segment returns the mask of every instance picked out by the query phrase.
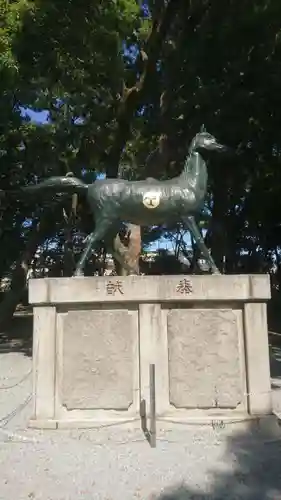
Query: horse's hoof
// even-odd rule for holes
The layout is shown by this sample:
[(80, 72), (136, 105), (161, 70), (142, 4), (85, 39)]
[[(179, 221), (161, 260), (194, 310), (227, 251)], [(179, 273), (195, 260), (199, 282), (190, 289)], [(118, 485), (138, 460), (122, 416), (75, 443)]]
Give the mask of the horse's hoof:
[(74, 277), (83, 277), (84, 275), (82, 271), (80, 270), (76, 270), (73, 276)]

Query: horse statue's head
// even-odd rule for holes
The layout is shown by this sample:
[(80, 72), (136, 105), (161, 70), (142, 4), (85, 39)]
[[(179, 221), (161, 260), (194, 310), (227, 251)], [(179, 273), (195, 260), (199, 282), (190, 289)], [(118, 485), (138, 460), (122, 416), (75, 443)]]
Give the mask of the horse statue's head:
[(215, 137), (206, 131), (206, 130), (203, 124), (199, 133), (196, 134), (196, 135), (192, 141), (189, 151), (192, 152), (199, 151), (197, 152), (203, 153), (205, 149), (205, 151), (213, 151), (222, 152), (227, 150), (227, 147), (219, 143)]

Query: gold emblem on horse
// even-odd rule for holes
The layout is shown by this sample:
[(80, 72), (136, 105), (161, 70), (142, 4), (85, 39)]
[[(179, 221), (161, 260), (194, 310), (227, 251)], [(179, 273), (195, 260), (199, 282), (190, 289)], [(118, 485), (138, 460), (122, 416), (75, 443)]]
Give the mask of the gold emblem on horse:
[(146, 208), (151, 209), (153, 209), (159, 206), (161, 197), (161, 193), (156, 191), (148, 191), (150, 192), (146, 192), (143, 196), (143, 204)]

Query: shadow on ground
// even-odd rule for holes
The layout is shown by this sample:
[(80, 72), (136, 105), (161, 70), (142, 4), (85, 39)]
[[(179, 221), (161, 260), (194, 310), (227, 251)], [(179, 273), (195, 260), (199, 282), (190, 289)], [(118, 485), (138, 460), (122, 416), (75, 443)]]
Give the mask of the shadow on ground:
[(229, 463), (232, 468), (230, 472), (226, 472), (210, 469), (207, 474), (211, 476), (211, 484), (207, 492), (197, 491), (192, 489), (184, 485), (164, 493), (154, 499), (157, 500), (241, 500), (281, 500), (281, 469), (280, 465), (281, 451), (281, 428), (278, 424), (270, 426), (269, 430), (257, 431), (256, 424), (251, 424), (248, 431), (236, 435), (228, 438), (227, 448), (224, 459), (225, 463)]
[[(276, 419), (276, 425), (271, 425), (262, 431), (257, 430), (256, 424), (250, 424), (247, 431), (228, 438), (227, 447), (224, 459), (226, 464), (232, 464), (232, 472), (226, 472), (210, 469), (207, 474), (211, 476), (211, 487), (205, 492), (193, 489), (185, 485), (181, 485), (155, 498), (155, 500), (249, 500), (281, 500), (281, 468), (280, 464), (281, 454), (281, 421)], [(281, 390), (281, 341), (275, 338), (270, 338), (270, 365), (273, 389)]]
[(31, 357), (32, 349), (32, 341), (33, 319), (33, 314), (29, 312), (22, 312), (16, 313), (4, 330), (0, 330), (0, 353), (13, 352), (19, 352)]
[(276, 346), (272, 345), (271, 347), (270, 345), (270, 365), (271, 377), (274, 379), (281, 379), (281, 346)]

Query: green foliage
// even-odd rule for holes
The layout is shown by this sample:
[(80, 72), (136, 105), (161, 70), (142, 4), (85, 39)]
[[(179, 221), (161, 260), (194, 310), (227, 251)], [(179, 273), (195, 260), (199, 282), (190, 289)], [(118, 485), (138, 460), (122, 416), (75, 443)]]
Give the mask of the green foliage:
[[(203, 218), (202, 226), (207, 229), (207, 240), (218, 263), (229, 272), (249, 270), (258, 272), (271, 268), (273, 256), (279, 267), (281, 240), (280, 222), (281, 205), (280, 142), (281, 120), (280, 109), (281, 41), (280, 32), (281, 4), (279, 0), (200, 2), (179, 2), (174, 21), (161, 45), (141, 103), (133, 111), (129, 134), (123, 139), (126, 146), (122, 149), (121, 164), (123, 175), (135, 179), (150, 176), (165, 178), (177, 175), (181, 168), (190, 139), (198, 130), (202, 123), (223, 142), (232, 147), (235, 154), (226, 157), (210, 159), (210, 184), (207, 204), (212, 213), (211, 222)], [(110, 150), (120, 127), (117, 118), (123, 96), (140, 80), (147, 68), (145, 58), (149, 56), (153, 21), (160, 19), (168, 2), (148, 2), (151, 15), (145, 16), (135, 0), (80, 0), (41, 0), (8, 2), (0, 0), (0, 167), (1, 189), (28, 183), (51, 174), (63, 174), (72, 170), (79, 176), (85, 168), (89, 176), (106, 170), (106, 155)], [(41, 204), (17, 203), (1, 207), (1, 235), (2, 275), (16, 257), (16, 249), (22, 249), (26, 242), (26, 234), (22, 235), (22, 221), (28, 217), (40, 217), (43, 210)], [(50, 123), (36, 126), (20, 116), (20, 106), (50, 110)], [(163, 233), (162, 228), (144, 232), (144, 245)], [(58, 219), (54, 225), (54, 233), (61, 225)]]

